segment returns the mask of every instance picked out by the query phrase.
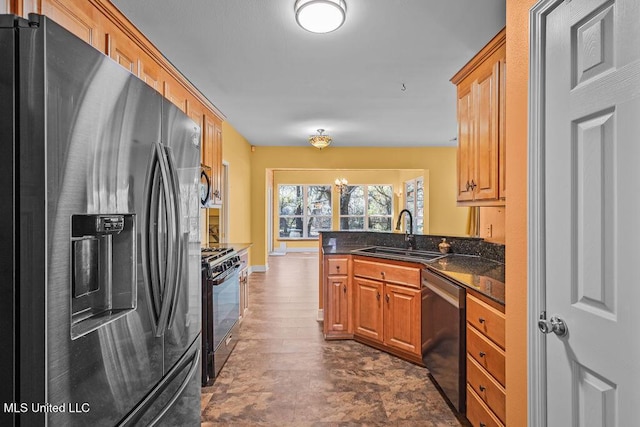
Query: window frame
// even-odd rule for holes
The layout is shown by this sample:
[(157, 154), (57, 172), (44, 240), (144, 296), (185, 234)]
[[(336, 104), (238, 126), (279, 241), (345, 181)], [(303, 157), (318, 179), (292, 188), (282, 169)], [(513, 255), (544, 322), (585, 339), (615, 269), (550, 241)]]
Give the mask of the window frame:
[[(373, 230), (369, 226), (369, 218), (390, 218), (390, 228), (388, 232), (393, 232), (394, 204), (393, 205), (394, 184), (355, 184), (347, 186), (352, 187), (363, 187), (364, 211), (363, 215), (342, 215), (340, 211), (340, 201), (338, 204), (338, 231), (369, 231)], [(377, 186), (382, 187), (386, 186), (391, 188), (391, 213), (388, 215), (369, 215), (369, 187), (375, 187)], [(359, 229), (342, 229), (342, 218), (363, 218), (363, 228)], [(340, 200), (342, 196), (340, 194), (339, 199)]]
[[(318, 240), (320, 236), (308, 236), (308, 229), (305, 225), (313, 218), (328, 218), (330, 222), (331, 226), (329, 230), (333, 228), (333, 198), (331, 195), (328, 199), (330, 206), (330, 215), (315, 215), (308, 213), (308, 207), (309, 187), (327, 187), (331, 193), (333, 190), (332, 184), (328, 183), (314, 184), (288, 184), (282, 183), (277, 186), (278, 191), (277, 192), (277, 237), (278, 240)], [(282, 215), (280, 211), (280, 187), (303, 187), (302, 208), (302, 214)], [(302, 232), (300, 236), (294, 237), (288, 236), (284, 237), (280, 235), (280, 222), (281, 218), (289, 219), (290, 218), (300, 218), (302, 221)]]

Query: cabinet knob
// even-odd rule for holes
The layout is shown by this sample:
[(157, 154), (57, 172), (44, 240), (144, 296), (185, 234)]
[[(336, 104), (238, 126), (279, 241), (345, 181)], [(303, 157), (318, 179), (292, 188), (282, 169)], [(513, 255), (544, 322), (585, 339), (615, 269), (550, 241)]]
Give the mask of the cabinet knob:
[(468, 180), (466, 183), (466, 191), (469, 191), (470, 190), (471, 186)]
[(474, 189), (478, 186), (477, 185), (472, 178), (471, 185), (471, 189), (475, 190)]
[(479, 388), (480, 391), (483, 392), (486, 390), (486, 387), (482, 385), (480, 385)]
[(340, 270), (340, 266), (338, 265), (336, 265), (336, 270), (339, 271)]
[(381, 273), (382, 278), (384, 279), (385, 277), (385, 273), (383, 270)]
[(482, 324), (485, 323), (485, 319), (481, 317), (478, 319), (480, 321), (478, 322)]
[(390, 298), (389, 294), (386, 294), (386, 295), (385, 299), (386, 297), (386, 302), (389, 303), (390, 299)]
[(479, 352), (479, 356), (482, 358), (484, 358), (486, 354), (485, 352)]
[(379, 302), (381, 296), (379, 292), (377, 292), (377, 296), (376, 297)]
[(347, 289), (346, 285), (343, 285), (343, 291), (346, 295)]
[(487, 425), (485, 423), (481, 422), (480, 421), (479, 427), (487, 427)]

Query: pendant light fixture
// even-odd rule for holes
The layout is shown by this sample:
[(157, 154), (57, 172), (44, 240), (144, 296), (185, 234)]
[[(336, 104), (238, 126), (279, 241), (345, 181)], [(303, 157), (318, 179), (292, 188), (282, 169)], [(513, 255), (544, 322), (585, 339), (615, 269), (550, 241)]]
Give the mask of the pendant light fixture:
[(318, 129), (318, 135), (311, 135), (309, 138), (309, 143), (313, 146), (319, 149), (325, 148), (325, 147), (329, 146), (332, 141), (331, 137), (323, 134), (324, 130), (325, 129)]
[(346, 16), (346, 5), (345, 0), (296, 0), (294, 7), (296, 20), (299, 25), (306, 30), (315, 33), (326, 33), (331, 32), (337, 29), (344, 23)]

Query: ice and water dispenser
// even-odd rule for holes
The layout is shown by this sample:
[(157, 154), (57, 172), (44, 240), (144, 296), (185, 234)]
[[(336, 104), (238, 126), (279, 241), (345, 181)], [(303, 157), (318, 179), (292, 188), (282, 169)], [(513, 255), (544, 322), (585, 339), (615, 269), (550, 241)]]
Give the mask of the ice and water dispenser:
[(71, 220), (71, 306), (72, 310), (71, 329), (72, 340), (81, 336), (136, 309), (136, 235), (134, 214), (98, 214), (96, 215), (72, 215)]

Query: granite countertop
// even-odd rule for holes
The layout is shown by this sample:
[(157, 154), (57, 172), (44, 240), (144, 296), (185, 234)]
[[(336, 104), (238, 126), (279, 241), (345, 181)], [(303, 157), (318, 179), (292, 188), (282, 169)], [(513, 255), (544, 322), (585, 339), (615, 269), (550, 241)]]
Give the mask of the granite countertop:
[[(447, 254), (446, 256), (431, 262), (422, 262), (415, 260), (407, 261), (421, 264), (458, 284), (474, 290), (479, 293), (503, 305), (505, 304), (505, 264), (478, 256), (458, 254)], [(355, 250), (363, 249), (372, 245), (352, 244), (342, 244), (338, 243), (334, 245), (323, 245), (323, 255), (329, 255), (350, 254)], [(367, 256), (385, 259), (384, 254), (372, 254)]]

